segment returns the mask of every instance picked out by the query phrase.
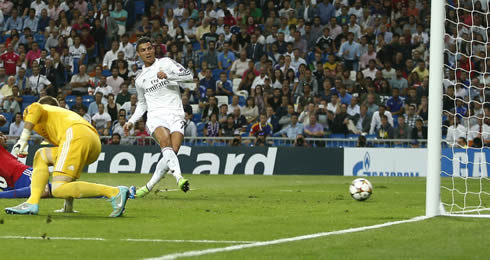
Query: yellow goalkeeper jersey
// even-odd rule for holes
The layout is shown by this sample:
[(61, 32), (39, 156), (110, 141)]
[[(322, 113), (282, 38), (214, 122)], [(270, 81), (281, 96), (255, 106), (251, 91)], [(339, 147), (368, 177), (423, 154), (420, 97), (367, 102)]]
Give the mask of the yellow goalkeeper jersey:
[(97, 133), (94, 127), (88, 122), (76, 113), (72, 111), (59, 107), (42, 104), (35, 102), (28, 106), (24, 111), (24, 121), (35, 124), (33, 130), (46, 139), (53, 145), (58, 146), (65, 137), (67, 129), (75, 125), (85, 125), (94, 132)]

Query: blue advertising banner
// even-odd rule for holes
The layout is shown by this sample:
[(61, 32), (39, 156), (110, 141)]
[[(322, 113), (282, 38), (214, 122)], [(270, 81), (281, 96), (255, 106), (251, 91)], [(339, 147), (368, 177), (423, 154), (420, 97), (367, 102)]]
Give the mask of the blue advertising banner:
[(447, 148), (442, 150), (441, 169), (441, 176), (449, 176), (472, 177), (488, 177), (488, 163), (490, 159), (490, 149), (486, 148), (482, 149), (475, 149), (471, 148), (467, 149), (455, 149)]

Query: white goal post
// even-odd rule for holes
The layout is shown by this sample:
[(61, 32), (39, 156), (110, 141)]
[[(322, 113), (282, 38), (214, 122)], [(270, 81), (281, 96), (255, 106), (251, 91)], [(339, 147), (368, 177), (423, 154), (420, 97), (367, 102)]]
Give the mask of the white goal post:
[[(451, 17), (447, 19), (446, 12), (450, 7), (447, 1), (431, 1), (429, 83), (428, 143), (428, 161), (426, 185), (426, 217), (432, 217), (441, 215), (454, 216), (477, 217), (490, 217), (490, 182), (485, 155), (490, 147), (472, 148), (465, 146), (452, 145), (444, 149), (452, 149), (452, 154), (463, 153), (466, 157), (457, 158), (453, 157), (444, 157), (442, 147), (444, 142), (440, 128), (450, 127), (443, 125), (443, 115), (453, 118), (449, 120), (451, 127), (454, 121), (467, 123), (464, 138), (469, 138), (470, 134), (475, 134), (475, 130), (470, 130), (470, 120), (484, 122), (486, 114), (472, 114), (469, 110), (474, 108), (474, 102), (479, 103), (480, 109), (484, 111), (483, 106), (490, 105), (490, 99), (487, 103), (484, 95), (490, 86), (489, 82), (485, 80), (489, 72), (487, 59), (490, 59), (490, 38), (475, 40), (476, 30), (484, 29), (490, 31), (490, 7), (488, 3), (484, 12), (474, 8), (476, 2), (481, 0), (472, 0), (472, 8), (467, 6), (468, 1), (453, 1), (461, 4), (450, 8), (456, 9), (457, 17), (456, 21)], [(463, 87), (469, 94), (458, 100), (459, 96), (450, 97), (455, 103), (454, 111), (443, 110), (443, 99), (449, 97), (445, 92), (446, 81), (454, 82), (454, 89)], [(454, 172), (445, 172), (441, 167), (441, 159), (451, 160), (453, 165), (464, 164), (468, 167), (478, 167), (479, 171), (484, 173), (476, 174), (470, 173), (469, 168), (464, 172), (459, 169), (453, 168)], [(456, 46), (462, 42), (467, 48), (448, 49), (445, 42), (448, 38), (452, 39)], [(471, 82), (462, 87), (462, 80), (456, 76), (447, 76), (450, 69), (453, 75), (457, 75), (458, 70), (468, 75), (465, 82)], [(474, 15), (479, 15), (486, 18), (485, 27), (473, 28), (479, 25), (474, 23)], [(472, 64), (472, 58), (484, 59), (486, 65), (478, 71)], [(468, 162), (468, 154), (475, 152), (484, 158), (477, 162)], [(468, 112), (464, 115), (459, 114), (456, 105), (457, 101), (464, 103)], [(484, 57), (473, 55), (478, 44), (485, 46)], [(471, 14), (471, 25), (463, 24), (463, 17), (458, 16), (461, 13)], [(461, 57), (469, 60), (469, 69), (463, 68), (458, 63)], [(479, 137), (485, 145), (485, 140), (481, 130), (484, 123), (479, 122)], [(455, 30), (450, 32), (445, 31), (448, 23), (453, 23)], [(465, 37), (464, 33), (460, 33), (460, 28), (465, 29), (471, 35), (471, 39)], [(455, 64), (450, 65), (446, 64), (448, 55), (455, 60)], [(477, 77), (485, 78), (475, 86), (472, 80)], [(478, 100), (471, 98), (479, 90)], [(470, 182), (477, 182), (474, 186), (469, 185)], [(462, 189), (458, 186), (457, 182), (461, 183)], [(470, 190), (475, 187), (480, 191)], [(443, 177), (441, 183), (441, 174), (448, 177)], [(459, 201), (455, 197), (462, 197)], [(445, 197), (444, 193), (450, 194)]]

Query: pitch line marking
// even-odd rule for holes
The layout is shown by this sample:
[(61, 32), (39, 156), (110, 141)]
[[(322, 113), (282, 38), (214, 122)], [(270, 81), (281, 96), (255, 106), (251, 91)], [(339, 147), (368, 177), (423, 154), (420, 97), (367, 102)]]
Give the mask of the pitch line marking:
[(244, 244), (255, 243), (258, 241), (243, 241), (221, 240), (176, 240), (154, 239), (135, 239), (131, 238), (123, 239), (111, 239), (92, 237), (46, 237), (36, 236), (38, 237), (30, 236), (0, 236), (0, 239), (12, 239), (35, 240), (67, 240), (102, 241), (116, 240), (128, 242), (156, 242), (179, 243), (213, 243), (236, 244)]
[(202, 250), (197, 250), (184, 252), (165, 255), (160, 257), (152, 258), (147, 258), (143, 260), (169, 260), (184, 257), (188, 257), (199, 256), (216, 253), (232, 251), (244, 249), (249, 248), (265, 246), (297, 241), (316, 238), (342, 234), (358, 232), (386, 227), (394, 225), (415, 222), (421, 221), (429, 218), (425, 216), (419, 216), (411, 219), (390, 222), (368, 226), (360, 227), (328, 232), (324, 232), (306, 235), (299, 236), (266, 241), (231, 246), (218, 248), (214, 248)]

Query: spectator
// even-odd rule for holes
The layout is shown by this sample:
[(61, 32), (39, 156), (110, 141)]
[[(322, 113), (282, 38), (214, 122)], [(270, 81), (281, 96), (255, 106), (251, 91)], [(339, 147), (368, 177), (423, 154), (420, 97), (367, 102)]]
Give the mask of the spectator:
[(122, 106), (131, 99), (131, 95), (128, 91), (128, 85), (124, 83), (122, 84), (121, 85), (121, 90), (119, 94), (117, 94), (116, 103), (120, 104)]
[(429, 76), (429, 72), (427, 68), (426, 70), (425, 63), (425, 61), (421, 60), (417, 62), (417, 67), (412, 70), (412, 72), (416, 72), (419, 78), (420, 79), (424, 79), (424, 78)]
[[(88, 114), (92, 117), (93, 116), (98, 112), (98, 108), (99, 104), (103, 104), (102, 103), (103, 94), (100, 92), (96, 92), (95, 95), (95, 100), (89, 104), (88, 110)], [(107, 110), (104, 105), (104, 109), (105, 111)]]
[(30, 8), (35, 10), (35, 16), (38, 17), (41, 15), (41, 11), (44, 9), (48, 9), (48, 6), (41, 0), (35, 0), (30, 4)]
[(117, 59), (112, 61), (110, 68), (111, 71), (114, 68), (120, 68), (120, 64), (119, 63), (123, 62), (123, 68), (127, 69), (128, 67), (128, 63), (125, 59), (125, 55), (123, 51), (119, 50), (118, 49), (117, 55)]
[(23, 22), (22, 18), (18, 16), (18, 12), (16, 8), (13, 8), (11, 12), (11, 15), (7, 20), (3, 28), (4, 31), (8, 31), (13, 30), (21, 31), (22, 30)]
[(331, 18), (336, 16), (335, 13), (336, 9), (335, 8), (331, 2), (333, 2), (330, 0), (319, 0), (317, 5), (316, 8), (316, 14), (318, 18), (319, 16), (322, 25), (326, 25), (330, 20)]
[(12, 96), (12, 89), (15, 85), (15, 77), (13, 76), (9, 76), (6, 84), (2, 84), (4, 85), (0, 88), (0, 96), (6, 98), (4, 97)]
[(86, 72), (86, 66), (82, 64), (79, 69), (79, 73), (73, 76), (70, 82), (70, 86), (71, 88), (72, 94), (77, 95), (87, 95), (88, 93), (88, 89), (89, 85), (90, 77)]
[(123, 114), (126, 118), (127, 115), (126, 110), (120, 108), (122, 107), (119, 104), (115, 103), (115, 99), (114, 94), (110, 93), (109, 92), (107, 99), (107, 104), (106, 106), (108, 114), (111, 116), (111, 120), (113, 121), (117, 120), (119, 114)]
[(240, 134), (244, 133), (248, 124), (247, 120), (246, 119), (242, 114), (241, 116), (241, 110), (238, 108), (234, 108), (233, 112), (233, 116), (234, 124), (236, 127), (240, 132)]
[(204, 61), (206, 62), (209, 69), (212, 70), (217, 69), (218, 67), (218, 53), (215, 48), (217, 42), (211, 41), (208, 44), (208, 49), (204, 53), (201, 60), (203, 63)]
[(53, 60), (49, 59), (46, 60), (46, 63), (45, 72), (48, 80), (53, 83), (53, 88), (48, 89), (48, 94), (53, 97), (57, 96), (58, 93), (61, 88), (61, 87), (65, 86), (66, 82), (65, 73), (66, 70), (64, 66), (60, 61), (60, 57), (58, 53), (54, 53), (53, 56)]
[(99, 92), (102, 93), (103, 96), (102, 101), (103, 103), (107, 103), (108, 96), (111, 94), (113, 94), (113, 91), (111, 86), (107, 85), (106, 81), (106, 77), (102, 76), (99, 78), (98, 79), (98, 85), (95, 89), (94, 91), (95, 93)]
[(388, 123), (388, 117), (385, 115), (381, 115), (381, 124), (377, 126), (375, 130), (377, 138), (382, 139), (392, 139), (394, 135), (394, 130), (392, 126)]
[[(80, 108), (83, 108), (85, 114), (88, 110), (87, 108), (83, 103), (83, 97), (81, 95), (77, 95), (75, 99), (75, 103), (71, 108), (71, 110), (78, 113)], [(90, 120), (87, 121), (91, 122)]]
[(225, 124), (227, 119), (228, 113), (228, 105), (226, 104), (221, 104), (219, 107), (218, 121), (221, 125)]
[[(412, 130), (412, 132), (411, 137), (415, 139), (427, 139), (427, 126), (426, 128), (423, 124), (423, 120), (419, 119), (417, 120), (416, 121), (415, 126)], [(449, 130), (448, 132), (448, 137), (449, 135)]]
[(96, 50), (95, 49), (95, 42), (94, 38), (90, 33), (90, 28), (86, 27), (83, 27), (81, 31), (80, 41), (83, 46), (85, 47), (88, 57), (93, 57)]
[(272, 133), (272, 125), (267, 122), (267, 116), (265, 113), (261, 113), (259, 121), (254, 124), (251, 126), (249, 136), (253, 136), (258, 137), (260, 136), (264, 138), (271, 135)]
[(187, 111), (185, 111), (185, 121), (184, 136), (189, 137), (197, 137), (197, 129), (196, 125), (192, 120), (192, 113), (190, 113)]
[(349, 119), (353, 122), (351, 123), (356, 127), (354, 128), (349, 124), (348, 126), (349, 130), (355, 134), (368, 133), (370, 129), (370, 125), (372, 120), (368, 113), (368, 109), (366, 105), (361, 105), (359, 110), (359, 114), (351, 115)]
[(3, 99), (3, 110), (8, 113), (14, 114), (20, 112), (21, 112), (20, 104), (22, 104), (22, 100), (23, 100), (22, 96), (19, 95), (19, 90), (17, 86), (13, 84), (12, 90), (12, 94), (9, 96), (4, 96)]
[(281, 137), (295, 138), (299, 135), (302, 135), (304, 131), (304, 126), (300, 123), (298, 123), (298, 114), (294, 112), (291, 116), (291, 123), (280, 130), (277, 134), (283, 136)]
[(108, 136), (111, 128), (111, 125), (112, 121), (110, 115), (106, 112), (105, 111), (105, 106), (101, 103), (99, 104), (98, 105), (98, 113), (97, 113), (93, 116), (92, 117), (92, 124), (95, 128), (100, 136)]
[(411, 139), (412, 131), (412, 130), (405, 122), (405, 117), (401, 116), (400, 116), (396, 119), (398, 120), (398, 124), (396, 128), (394, 129), (394, 133), (393, 138), (396, 139)]
[(400, 90), (396, 88), (395, 88), (393, 89), (392, 90), (392, 97), (387, 100), (386, 105), (386, 106), (391, 113), (395, 116), (403, 116), (404, 112), (404, 101), (400, 98), (399, 94)]
[(262, 67), (260, 69), (260, 75), (256, 77), (255, 78), (252, 84), (251, 88), (252, 92), (254, 91), (257, 86), (262, 85), (262, 87), (265, 83), (266, 79), (270, 79), (269, 78), (266, 73), (266, 68)]
[(19, 91), (25, 93), (26, 95), (30, 93), (31, 92), (31, 88), (30, 84), (29, 77), (26, 76), (26, 72), (25, 68), (21, 67), (18, 70), (17, 76), (16, 77), (16, 81), (15, 86), (16, 84), (19, 88)]
[[(325, 135), (324, 128), (322, 125), (317, 122), (317, 117), (315, 114), (311, 114), (310, 116), (309, 114), (309, 123), (304, 125), (304, 133), (306, 137), (313, 138), (320, 138), (324, 136)], [(317, 145), (321, 145), (320, 141), (319, 143), (318, 141)]]
[(109, 144), (114, 145), (120, 145), (121, 137), (121, 135), (117, 133), (113, 133), (113, 135), (112, 136)]
[(119, 73), (117, 68), (112, 68), (111, 73), (112, 71), (112, 75), (106, 78), (107, 85), (111, 87), (114, 95), (118, 95), (119, 94), (121, 85), (124, 83), (124, 79), (123, 78), (119, 76)]
[[(34, 65), (32, 70), (33, 74), (29, 78), (29, 84), (32, 88), (31, 90), (34, 95), (37, 95), (41, 93), (41, 90), (45, 89), (50, 88), (52, 87), (52, 83), (43, 75), (40, 74), (40, 69), (38, 65)], [(29, 93), (28, 89), (27, 88), (25, 92)]]
[(7, 75), (11, 76), (16, 75), (16, 69), (17, 63), (19, 59), (19, 55), (15, 52), (14, 53), (14, 48), (13, 44), (9, 44), (7, 48), (7, 52), (4, 53), (0, 55), (0, 60), (2, 63), (5, 70), (6, 75)]
[(110, 69), (110, 66), (112, 66), (112, 62), (116, 60), (117, 59), (117, 55), (119, 48), (119, 44), (117, 40), (114, 40), (111, 45), (111, 49), (105, 53), (102, 64), (103, 65), (103, 69), (106, 70)]
[(374, 80), (376, 78), (376, 74), (378, 71), (378, 69), (376, 67), (376, 62), (374, 59), (370, 59), (368, 64), (370, 65), (365, 69), (362, 71), (364, 78), (368, 78), (368, 77)]
[(348, 93), (345, 87), (346, 86), (341, 85), (338, 89), (339, 93), (338, 94), (339, 100), (341, 104), (345, 104), (350, 105), (352, 99), (352, 95)]
[(253, 97), (248, 97), (247, 100), (246, 105), (242, 110), (242, 115), (245, 116), (246, 119), (249, 124), (257, 120), (259, 113), (258, 107), (255, 105), (255, 101)]
[(221, 136), (228, 137), (232, 137), (239, 133), (239, 130), (240, 126), (234, 124), (234, 118), (232, 114), (228, 114), (225, 119), (221, 125), (222, 126), (221, 131)]
[(232, 83), (231, 81), (227, 79), (226, 72), (221, 72), (219, 78), (221, 78), (217, 81), (216, 82), (216, 95), (220, 95), (231, 96), (233, 95), (233, 88)]
[[(118, 120), (114, 122), (113, 126), (112, 127), (112, 133), (114, 134), (116, 133), (120, 135), (121, 136), (126, 136), (126, 132), (125, 132), (123, 127), (126, 122), (126, 118), (124, 114), (120, 114), (119, 116), (118, 114)], [(134, 133), (134, 129), (132, 129), (129, 131), (129, 135), (133, 135)]]
[(336, 114), (332, 124), (330, 125), (330, 129), (332, 133), (339, 134), (347, 134), (348, 132), (348, 128), (347, 128), (349, 121), (349, 116), (347, 113), (347, 104), (341, 104), (339, 108), (339, 113)]
[(201, 79), (199, 83), (200, 85), (200, 89), (205, 93), (207, 89), (212, 89), (214, 93), (216, 90), (216, 82), (214, 78), (212, 77), (212, 73), (211, 69), (206, 69), (205, 72), (205, 78)]
[(411, 128), (414, 128), (417, 120), (423, 120), (419, 115), (415, 113), (416, 108), (415, 105), (411, 104), (409, 105), (408, 106), (408, 110), (405, 115), (405, 121), (407, 125)]
[(212, 96), (210, 97), (209, 98), (209, 103), (204, 109), (202, 113), (202, 121), (206, 122), (210, 120), (211, 115), (214, 114), (218, 115), (219, 113), (219, 109), (217, 105), (217, 101), (216, 97)]
[(217, 117), (218, 117), (216, 113), (212, 113), (210, 116), (210, 118), (209, 122), (206, 123), (204, 129), (203, 129), (205, 138), (206, 137), (216, 137), (221, 136), (220, 127), (220, 125), (218, 121), (217, 122)]
[(118, 30), (117, 35), (121, 36), (125, 34), (126, 32), (126, 21), (128, 17), (128, 12), (122, 8), (122, 3), (121, 1), (117, 1), (115, 5), (115, 10), (110, 13), (110, 15), (115, 21), (118, 27)]
[(141, 146), (150, 144), (150, 139), (146, 138), (150, 136), (145, 126), (145, 121), (141, 120), (140, 119), (137, 123), (137, 126), (135, 130), (134, 131), (134, 136), (140, 137), (138, 138), (137, 139), (137, 144)]
[(248, 47), (246, 48), (247, 56), (248, 58), (249, 56), (251, 60), (257, 63), (264, 54), (264, 46), (261, 44), (257, 42), (257, 36), (254, 34), (252, 34), (250, 38), (251, 40), (250, 44), (246, 46)]
[(74, 62), (72, 71), (73, 73), (77, 73), (77, 71), (76, 67), (81, 65), (84, 63), (87, 52), (86, 48), (85, 47), (81, 42), (80, 36), (76, 35), (74, 38), (73, 44), (74, 45), (69, 47), (69, 53)]
[(381, 125), (381, 117), (382, 115), (386, 115), (388, 124), (391, 126), (393, 126), (393, 120), (391, 112), (387, 111), (386, 112), (386, 107), (384, 105), (380, 105), (378, 111), (374, 112), (372, 116), (371, 125), (369, 133), (371, 134), (375, 134), (377, 129), (379, 129)]
[(32, 49), (28, 51), (25, 57), (26, 64), (27, 68), (31, 68), (33, 66), (32, 62), (41, 57), (41, 51), (39, 48), (38, 43), (34, 41), (33, 43), (32, 41)]
[(15, 113), (15, 120), (9, 127), (9, 135), (12, 136), (20, 136), (22, 133), (24, 127), (24, 123), (22, 114), (20, 112), (16, 112), (18, 113)]
[[(137, 95), (134, 94), (130, 96), (130, 100), (124, 103), (121, 107), (121, 109), (123, 109), (128, 112), (128, 115), (132, 113), (129, 112), (131, 111), (131, 107), (136, 106), (138, 99)], [(118, 102), (117, 104), (119, 104)]]
[(340, 46), (340, 50), (339, 51), (338, 56), (343, 59), (345, 67), (350, 70), (358, 71), (360, 54), (360, 45), (356, 42), (354, 40), (354, 35), (351, 31), (347, 35), (347, 41), (346, 41)]
[(239, 96), (235, 95), (232, 97), (232, 101), (230, 105), (229, 114), (232, 114), (234, 112), (235, 108), (237, 108), (241, 110), (244, 107), (239, 104)]
[(24, 28), (29, 27), (32, 32), (37, 32), (38, 21), (39, 21), (37, 17), (36, 16), (36, 10), (32, 8), (31, 9), (27, 9), (27, 7), (24, 11), (23, 22), (23, 28), (21, 29), (26, 29)]
[[(447, 134), (445, 140), (448, 145), (452, 147), (456, 145), (459, 138), (462, 137), (466, 137), (467, 129), (464, 125), (459, 123), (460, 120), (456, 117), (452, 115), (451, 114), (448, 118), (449, 122), (449, 126), (447, 130)], [(419, 118), (417, 121), (421, 121)], [(416, 135), (412, 137), (416, 138)], [(415, 129), (412, 131), (416, 131)]]
[(396, 72), (396, 77), (391, 80), (390, 83), (391, 87), (394, 88), (399, 89), (402, 93), (406, 93), (405, 92), (408, 87), (408, 82), (403, 76), (403, 72), (399, 69), (397, 69)]
[(121, 42), (118, 49), (124, 52), (124, 57), (129, 60), (134, 60), (135, 58), (135, 52), (136, 54), (135, 47), (130, 43), (129, 42), (129, 36), (127, 33), (123, 34), (121, 38)]

